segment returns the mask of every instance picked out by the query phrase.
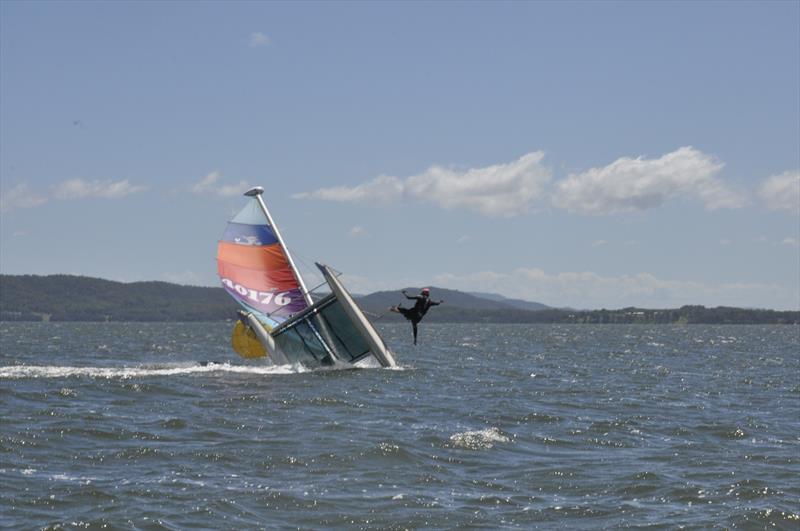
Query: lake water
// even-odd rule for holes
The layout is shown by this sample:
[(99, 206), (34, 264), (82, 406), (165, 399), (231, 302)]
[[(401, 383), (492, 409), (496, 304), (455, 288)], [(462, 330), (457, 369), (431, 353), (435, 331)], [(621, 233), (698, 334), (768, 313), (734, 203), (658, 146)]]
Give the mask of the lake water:
[[(655, 527), (800, 528), (800, 329), (796, 326), (420, 325), (420, 346), (413, 347), (409, 325), (379, 326), (402, 366), (398, 369), (320, 370), (311, 372), (238, 360), (228, 346), (230, 323), (147, 324), (139, 323), (0, 323), (0, 527), (153, 529), (218, 528), (388, 529), (449, 528), (562, 528)], [(229, 363), (203, 367), (206, 359)]]

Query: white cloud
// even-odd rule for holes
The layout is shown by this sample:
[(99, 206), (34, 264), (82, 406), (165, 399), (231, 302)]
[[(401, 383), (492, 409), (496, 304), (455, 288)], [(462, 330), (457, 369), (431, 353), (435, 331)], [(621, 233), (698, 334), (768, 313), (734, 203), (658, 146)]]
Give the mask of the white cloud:
[(592, 247), (598, 247), (603, 246), (608, 244), (608, 242), (606, 240), (602, 239), (598, 239), (591, 244)]
[(551, 177), (551, 171), (542, 164), (544, 152), (532, 152), (512, 162), (461, 171), (434, 165), (424, 172), (404, 179), (383, 175), (365, 183), (353, 187), (341, 186), (320, 189), (310, 192), (295, 194), (294, 198), (350, 202), (386, 203), (402, 199), (421, 202), (431, 202), (445, 209), (465, 208), (489, 216), (512, 217), (526, 212), (542, 194), (542, 190)]
[(788, 238), (783, 239), (781, 243), (783, 245), (784, 245), (792, 247), (797, 247), (800, 243), (796, 238), (790, 237), (786, 237)]
[(271, 39), (265, 34), (261, 32), (252, 32), (249, 37), (249, 47), (258, 47), (267, 46), (271, 44)]
[(52, 194), (55, 199), (68, 200), (87, 198), (91, 197), (115, 199), (124, 197), (128, 195), (146, 190), (146, 187), (142, 186), (131, 185), (127, 179), (118, 181), (99, 181), (101, 180), (88, 181), (81, 179), (70, 179), (52, 187)]
[(193, 194), (202, 194), (215, 195), (223, 197), (227, 197), (241, 195), (250, 188), (249, 184), (243, 180), (235, 184), (224, 184), (219, 182), (221, 175), (219, 171), (214, 171), (205, 176), (192, 187)]
[(366, 183), (352, 187), (339, 186), (319, 189), (311, 192), (294, 194), (293, 198), (304, 199), (314, 199), (341, 202), (371, 202), (386, 203), (400, 199), (404, 192), (404, 184), (399, 178), (382, 175)]
[(39, 206), (47, 202), (47, 197), (40, 195), (29, 190), (27, 183), (21, 182), (7, 191), (0, 193), (0, 212), (9, 212), (17, 208), (31, 208)]
[(349, 233), (350, 237), (355, 237), (366, 236), (367, 232), (365, 228), (357, 225), (350, 228)]
[(630, 158), (623, 157), (604, 167), (590, 169), (584, 172), (570, 175), (556, 184), (556, 189), (552, 199), (555, 206), (579, 213), (599, 215), (635, 210), (644, 210), (659, 206), (670, 199), (683, 196), (692, 197), (701, 201), (707, 209), (742, 207), (746, 201), (743, 195), (730, 189), (718, 176), (723, 164), (713, 157), (691, 147), (682, 147), (657, 159)]
[(687, 304), (703, 304), (709, 306), (725, 305), (747, 307), (772, 307), (790, 309), (797, 309), (799, 294), (776, 284), (738, 283), (714, 284), (692, 281), (662, 279), (648, 273), (617, 276), (602, 276), (592, 272), (574, 272), (548, 273), (538, 268), (520, 268), (510, 272), (497, 272), (487, 271), (464, 275), (444, 274), (435, 277), (435, 285), (465, 291), (493, 292), (512, 297), (541, 302), (553, 306), (566, 306), (580, 309), (617, 308), (632, 306), (659, 308), (677, 307)]
[(800, 170), (788, 171), (781, 174), (772, 176), (766, 179), (761, 186), (759, 190), (759, 195), (769, 209), (776, 210), (784, 210), (791, 211), (796, 213), (800, 213)]
[(456, 243), (461, 244), (467, 243), (468, 242), (472, 240), (472, 236), (468, 234), (466, 234), (459, 237), (456, 241)]
[(216, 182), (220, 177), (220, 173), (217, 171), (215, 171), (210, 173), (204, 177), (198, 182), (194, 185), (192, 189), (193, 193), (198, 194), (209, 192), (214, 190), (214, 186)]
[(128, 180), (112, 181), (108, 180), (104, 181), (97, 180), (91, 181), (80, 179), (70, 179), (51, 186), (47, 194), (31, 192), (27, 183), (23, 182), (18, 184), (0, 196), (0, 211), (7, 212), (17, 208), (31, 208), (40, 206), (51, 200), (71, 200), (89, 198), (117, 199), (148, 189), (144, 186), (132, 185)]

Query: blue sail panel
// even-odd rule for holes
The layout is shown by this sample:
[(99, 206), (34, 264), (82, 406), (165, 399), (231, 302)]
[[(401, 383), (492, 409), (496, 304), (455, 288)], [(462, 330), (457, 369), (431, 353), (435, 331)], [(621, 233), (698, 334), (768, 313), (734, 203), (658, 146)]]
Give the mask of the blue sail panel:
[(260, 246), (271, 245), (279, 242), (269, 226), (265, 225), (255, 225), (232, 222), (229, 222), (222, 239), (223, 241), (245, 245)]

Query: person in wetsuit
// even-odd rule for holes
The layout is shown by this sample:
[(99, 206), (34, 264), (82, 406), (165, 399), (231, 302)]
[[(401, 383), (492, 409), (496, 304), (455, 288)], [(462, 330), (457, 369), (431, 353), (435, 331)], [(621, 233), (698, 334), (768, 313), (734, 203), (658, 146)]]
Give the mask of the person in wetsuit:
[(414, 307), (410, 308), (405, 308), (399, 305), (391, 307), (390, 311), (402, 314), (406, 319), (411, 320), (414, 340), (414, 345), (417, 345), (417, 324), (420, 322), (431, 306), (442, 304), (443, 300), (436, 302), (430, 299), (430, 290), (424, 287), (421, 292), (420, 296), (409, 296), (405, 290), (401, 290), (407, 299), (416, 301)]

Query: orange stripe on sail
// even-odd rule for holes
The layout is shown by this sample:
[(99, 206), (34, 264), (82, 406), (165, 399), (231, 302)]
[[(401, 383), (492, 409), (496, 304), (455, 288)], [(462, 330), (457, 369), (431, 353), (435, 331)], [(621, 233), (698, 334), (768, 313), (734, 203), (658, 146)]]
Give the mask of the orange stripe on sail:
[(298, 283), (293, 271), (289, 268), (278, 270), (268, 271), (246, 268), (220, 260), (218, 260), (218, 274), (223, 279), (229, 279), (234, 283), (248, 289), (253, 289), (261, 291), (270, 291), (275, 290), (280, 291), (298, 288)]
[(282, 270), (289, 267), (288, 261), (280, 245), (276, 244), (265, 246), (255, 246), (243, 245), (220, 241), (218, 247), (217, 259), (222, 261), (245, 268), (266, 270), (270, 271), (277, 270)]

